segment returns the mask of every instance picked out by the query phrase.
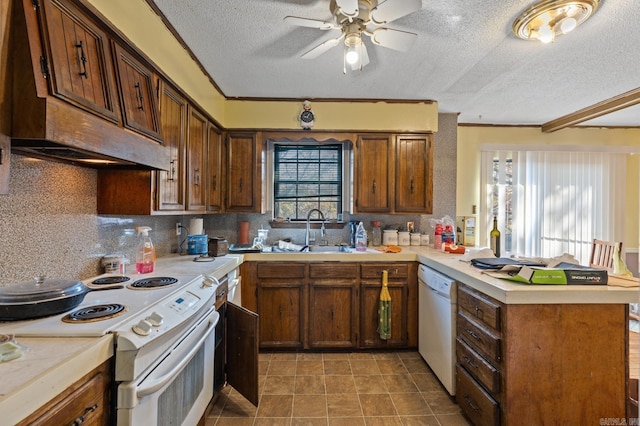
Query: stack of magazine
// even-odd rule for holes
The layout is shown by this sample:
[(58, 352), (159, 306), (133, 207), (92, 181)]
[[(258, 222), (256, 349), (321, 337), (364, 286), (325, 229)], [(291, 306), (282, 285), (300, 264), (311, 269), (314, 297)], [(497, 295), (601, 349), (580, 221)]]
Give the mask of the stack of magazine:
[(506, 258), (487, 258), (485, 259), (473, 259), (471, 262), (473, 266), (484, 271), (487, 275), (516, 282), (527, 284), (548, 284), (571, 285), (606, 285), (608, 281), (608, 275), (607, 270), (584, 266), (567, 262), (561, 262), (551, 266), (547, 266), (539, 262)]

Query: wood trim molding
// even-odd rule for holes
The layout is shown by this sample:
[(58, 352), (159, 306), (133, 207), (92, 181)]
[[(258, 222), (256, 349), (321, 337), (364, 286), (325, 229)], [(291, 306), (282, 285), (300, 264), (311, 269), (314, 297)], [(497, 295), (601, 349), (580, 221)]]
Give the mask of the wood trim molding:
[(640, 87), (630, 91), (608, 99), (577, 111), (573, 113), (569, 114), (542, 124), (541, 128), (542, 132), (549, 133), (586, 121), (629, 107), (640, 103)]

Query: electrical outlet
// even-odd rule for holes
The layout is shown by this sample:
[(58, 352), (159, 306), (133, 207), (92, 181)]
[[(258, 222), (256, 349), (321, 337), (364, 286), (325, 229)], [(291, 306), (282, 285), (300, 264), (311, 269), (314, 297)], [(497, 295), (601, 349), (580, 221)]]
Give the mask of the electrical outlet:
[(180, 236), (181, 234), (181, 224), (182, 223), (178, 222), (176, 224), (176, 236)]

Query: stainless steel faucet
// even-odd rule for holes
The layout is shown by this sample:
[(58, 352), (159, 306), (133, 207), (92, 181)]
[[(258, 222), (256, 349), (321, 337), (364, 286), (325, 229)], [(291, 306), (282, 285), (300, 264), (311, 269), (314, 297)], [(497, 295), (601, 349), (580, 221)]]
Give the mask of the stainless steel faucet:
[(310, 239), (310, 218), (313, 212), (318, 212), (322, 220), (321, 229), (321, 236), (324, 240), (325, 236), (325, 217), (322, 211), (316, 208), (313, 208), (308, 212), (307, 217), (306, 224), (305, 245), (309, 247)]

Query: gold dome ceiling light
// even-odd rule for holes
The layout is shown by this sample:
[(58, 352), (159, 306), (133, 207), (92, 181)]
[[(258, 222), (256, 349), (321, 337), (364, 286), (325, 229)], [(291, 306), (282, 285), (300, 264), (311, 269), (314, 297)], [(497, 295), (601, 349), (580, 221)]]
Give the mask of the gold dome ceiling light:
[(523, 12), (513, 23), (513, 33), (520, 38), (527, 40), (538, 40), (544, 43), (554, 42), (556, 35), (566, 34), (578, 26), (596, 11), (600, 3), (600, 0), (544, 0), (535, 4)]

